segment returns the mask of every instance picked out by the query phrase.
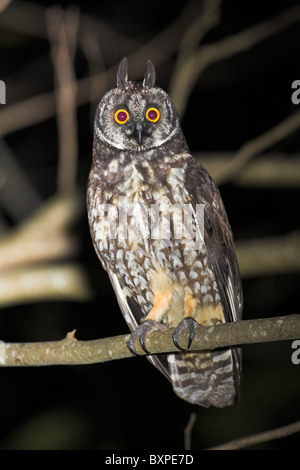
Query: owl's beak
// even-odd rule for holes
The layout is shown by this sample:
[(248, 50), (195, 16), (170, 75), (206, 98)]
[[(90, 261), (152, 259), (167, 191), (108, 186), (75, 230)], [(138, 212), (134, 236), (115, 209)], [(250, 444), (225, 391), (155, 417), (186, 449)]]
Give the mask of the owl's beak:
[(136, 131), (138, 144), (141, 146), (142, 144), (143, 135), (143, 131), (142, 124), (138, 123), (136, 126)]

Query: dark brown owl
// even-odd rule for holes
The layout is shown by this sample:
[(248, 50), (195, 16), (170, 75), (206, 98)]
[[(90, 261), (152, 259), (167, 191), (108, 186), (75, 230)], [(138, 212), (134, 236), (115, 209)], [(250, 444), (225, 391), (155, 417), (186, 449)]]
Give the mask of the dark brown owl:
[[(87, 200), (89, 222), (94, 247), (110, 279), (126, 322), (133, 333), (128, 346), (134, 353), (137, 340), (145, 349), (145, 336), (153, 328), (176, 328), (173, 337), (175, 345), (180, 349), (179, 343), (181, 330), (187, 326), (192, 342), (195, 323), (206, 326), (239, 320), (242, 313), (242, 294), (240, 277), (231, 230), (218, 189), (207, 171), (191, 155), (184, 137), (176, 110), (168, 94), (155, 85), (156, 73), (153, 65), (149, 60), (143, 83), (128, 82), (128, 63), (125, 57), (121, 62), (117, 74), (117, 87), (109, 91), (101, 100), (96, 111), (94, 132), (93, 161), (88, 183)], [(147, 357), (171, 382), (175, 393), (181, 398), (193, 404), (222, 407), (233, 404), (239, 397), (241, 373), (241, 354), (235, 347), (205, 352), (182, 352), (157, 356), (151, 355)]]

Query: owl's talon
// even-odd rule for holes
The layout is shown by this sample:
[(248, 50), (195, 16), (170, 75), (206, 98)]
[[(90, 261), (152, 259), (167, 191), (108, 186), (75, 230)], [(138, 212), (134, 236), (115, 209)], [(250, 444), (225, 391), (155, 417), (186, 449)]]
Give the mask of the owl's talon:
[[(187, 349), (189, 349), (194, 338), (195, 334), (195, 325), (199, 325), (198, 322), (191, 317), (187, 317), (189, 318), (184, 318), (178, 325), (175, 330), (175, 331), (172, 336), (174, 344), (179, 350), (184, 351)], [(189, 336), (188, 337), (188, 343), (187, 348), (184, 348), (179, 345), (179, 342), (182, 331), (186, 329), (188, 329)]]
[(132, 336), (128, 342), (127, 341), (127, 346), (129, 350), (132, 354), (136, 356), (140, 356), (140, 354), (136, 352), (135, 347), (134, 345), (135, 341), (132, 341)]
[(146, 347), (145, 343), (146, 339), (146, 335), (144, 334), (142, 334), (144, 335), (139, 338), (140, 344), (143, 350), (148, 354), (149, 354), (149, 352)]
[(166, 329), (168, 325), (165, 325), (154, 320), (147, 320), (138, 326), (138, 327), (132, 334), (130, 339), (127, 344), (127, 346), (131, 353), (138, 356), (140, 355), (136, 350), (136, 346), (135, 346), (137, 339), (145, 353), (150, 354), (146, 347), (146, 339), (148, 334), (154, 330), (161, 329)]

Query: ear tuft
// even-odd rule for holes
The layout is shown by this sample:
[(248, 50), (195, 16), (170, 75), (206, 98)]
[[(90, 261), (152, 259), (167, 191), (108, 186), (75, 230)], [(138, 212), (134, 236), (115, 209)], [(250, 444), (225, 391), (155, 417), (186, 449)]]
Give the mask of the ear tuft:
[(153, 64), (149, 59), (147, 62), (147, 69), (144, 77), (143, 86), (144, 88), (149, 89), (153, 87), (155, 83), (156, 79), (156, 72), (155, 68)]
[(127, 57), (124, 57), (121, 61), (118, 68), (117, 75), (117, 85), (119, 88), (124, 89), (124, 90), (128, 88), (128, 61)]

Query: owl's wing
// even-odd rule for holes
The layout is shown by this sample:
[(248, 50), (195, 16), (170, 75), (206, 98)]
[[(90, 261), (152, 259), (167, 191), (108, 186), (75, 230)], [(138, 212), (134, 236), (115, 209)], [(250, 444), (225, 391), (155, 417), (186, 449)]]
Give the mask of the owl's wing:
[[(226, 321), (235, 321), (241, 319), (242, 315), (243, 299), (241, 281), (232, 232), (223, 203), (218, 189), (214, 181), (202, 165), (194, 159), (191, 159), (187, 167), (187, 172), (186, 187), (195, 211), (197, 204), (204, 204), (204, 241), (208, 257), (211, 261), (219, 291)], [(241, 350), (238, 348), (232, 348), (233, 355), (235, 359), (236, 368), (235, 375), (238, 389), (240, 388), (241, 372)]]
[(241, 319), (243, 302), (241, 279), (238, 265), (233, 237), (231, 229), (220, 193), (214, 181), (202, 165), (194, 159), (188, 163), (187, 172), (186, 188), (189, 193), (194, 208), (195, 210), (197, 204), (204, 204), (204, 241), (208, 256), (212, 263), (224, 310), (226, 321), (235, 321)]
[[(116, 295), (117, 299), (119, 305), (126, 322), (130, 328), (131, 332), (135, 331), (144, 315), (136, 302), (131, 295), (129, 290), (123, 283), (119, 276), (115, 273), (107, 266), (105, 266), (106, 271), (107, 270), (111, 283)], [(170, 379), (170, 373), (169, 375), (167, 356), (163, 354), (159, 356), (159, 360), (155, 355), (148, 355), (147, 358), (169, 381)]]

